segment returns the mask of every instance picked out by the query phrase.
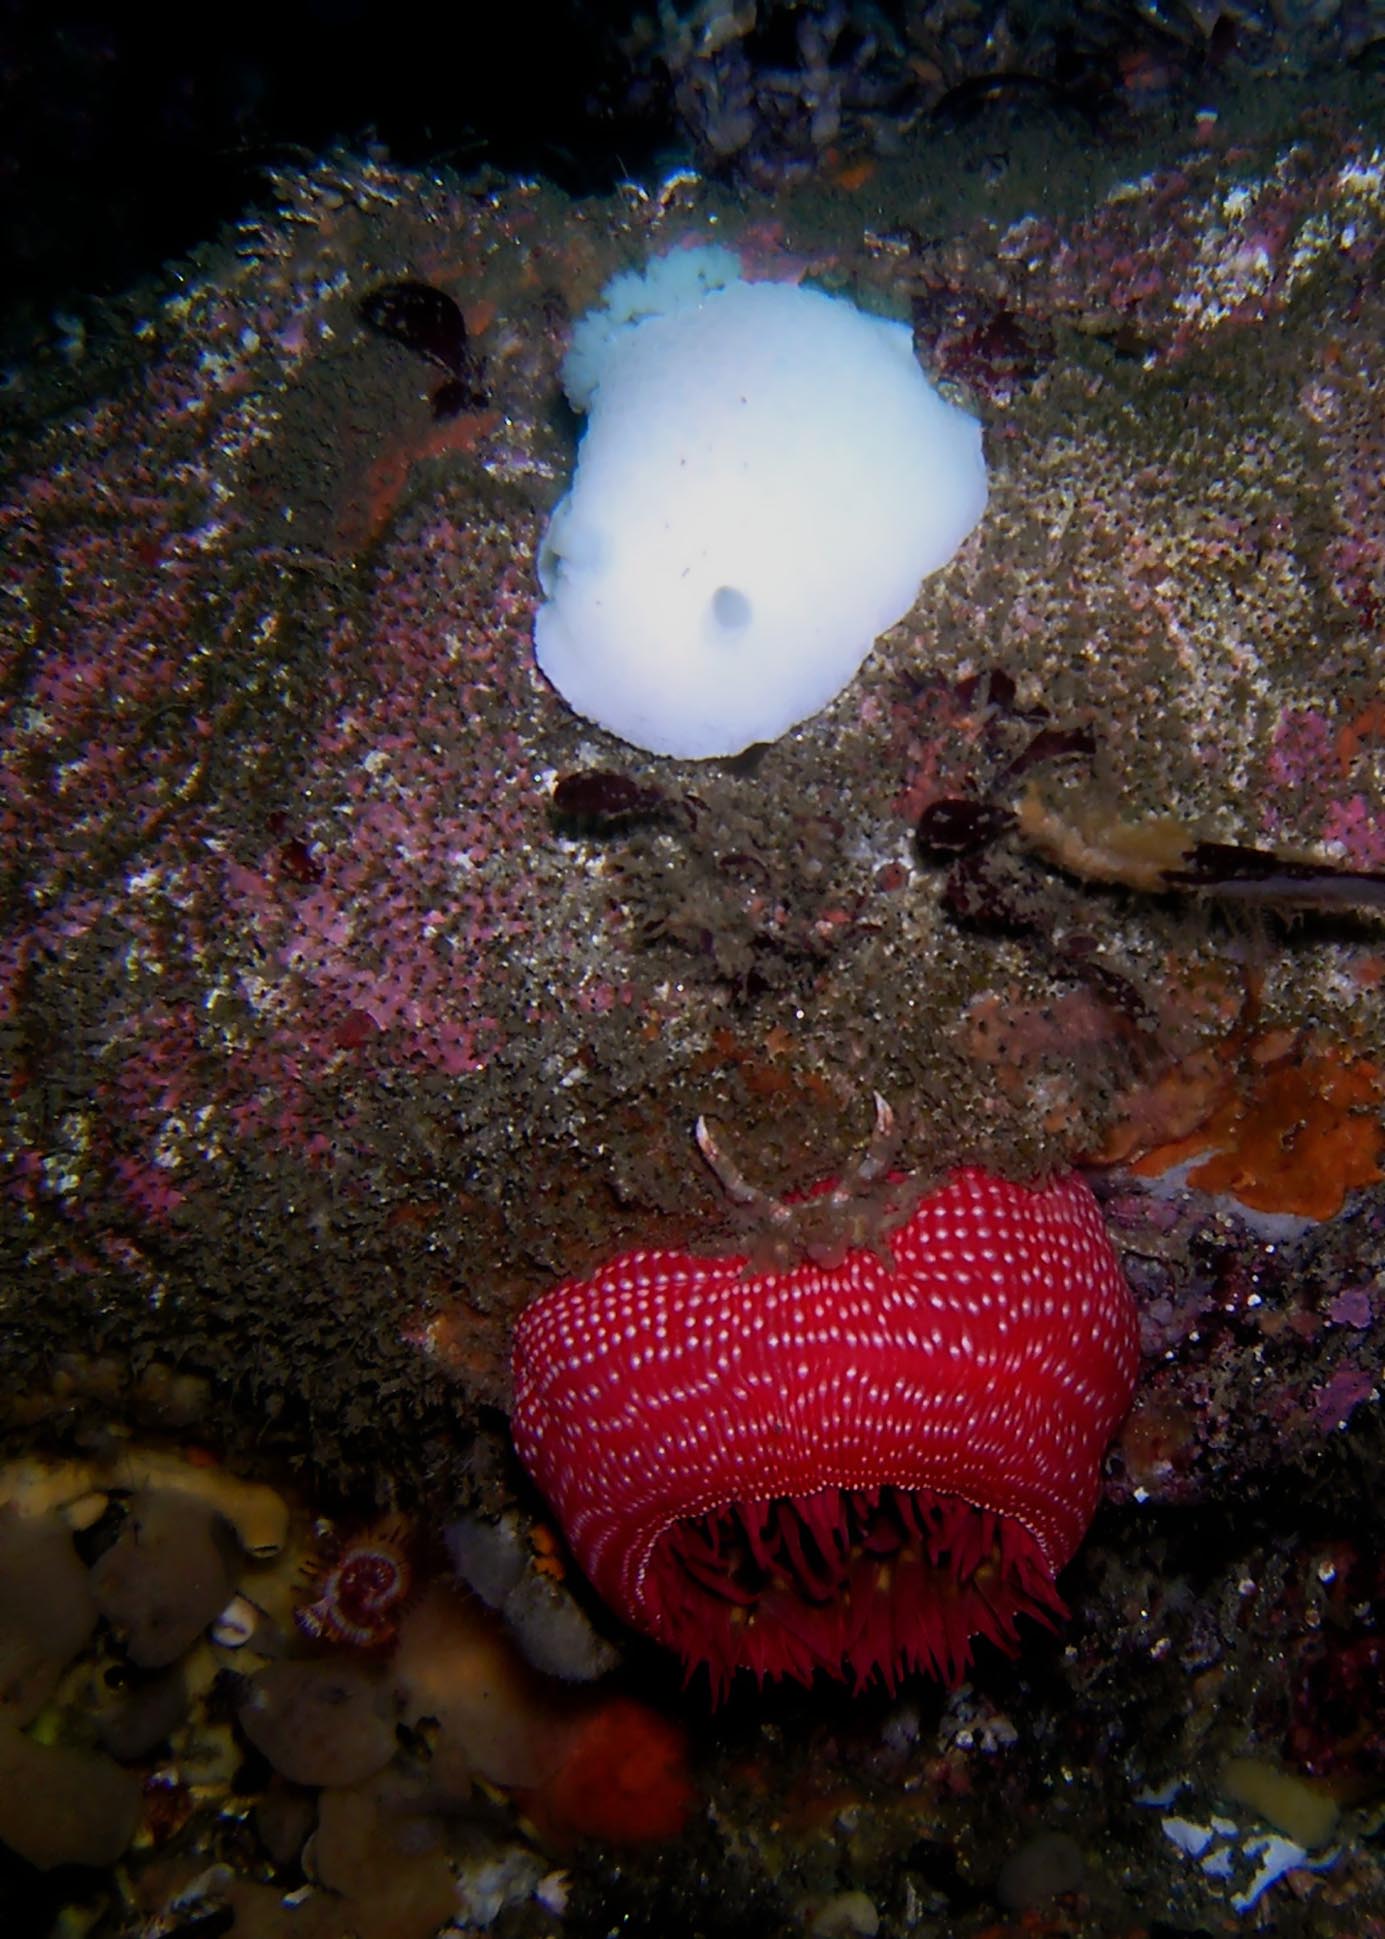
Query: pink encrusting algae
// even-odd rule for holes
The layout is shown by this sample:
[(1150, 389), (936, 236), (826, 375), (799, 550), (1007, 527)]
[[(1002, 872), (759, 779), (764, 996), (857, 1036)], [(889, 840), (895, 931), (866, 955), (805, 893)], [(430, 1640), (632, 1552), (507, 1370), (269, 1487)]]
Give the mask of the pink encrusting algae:
[[(1228, 184), (1220, 141), (1112, 188), (1084, 219), (1066, 229), (1044, 214), (1026, 214), (999, 237), (995, 255), (1012, 291), (1046, 318), (1071, 314), (1088, 321), (1100, 314), (1138, 336), (1153, 362), (1177, 361), (1213, 332), (1258, 324), (1282, 311), (1324, 261), (1365, 270), (1377, 249), (1374, 228), (1381, 190), (1382, 152), (1354, 133), (1324, 125), (1270, 158), (1254, 159)], [(1306, 167), (1310, 146), (1321, 149), (1321, 167)], [(1160, 240), (1151, 246), (1151, 223)]]
[[(509, 721), (527, 701), (523, 635), (480, 631), (462, 598), (456, 598), (454, 627), (435, 634), (420, 622), (421, 611), (447, 612), (471, 542), (457, 526), (438, 519), (416, 534), (420, 560), (409, 580), (387, 573), (377, 585), (370, 670), (365, 680), (336, 671), (333, 641), (324, 678), (328, 720), (303, 750), (305, 773), (315, 777), (293, 836), (313, 861), (311, 881), (286, 877), (279, 844), (226, 868), (225, 900), (238, 928), (255, 935), (281, 976), (266, 975), (265, 1001), (271, 1012), (285, 984), (295, 1013), (308, 1006), (320, 1019), (318, 1036), (301, 1047), (320, 1065), (329, 1061), (353, 1021), (393, 1039), (403, 1060), (455, 1074), (481, 1067), (502, 1038), (491, 1004), (531, 923), (525, 885), (512, 854), (533, 832), (538, 792), (526, 752)], [(494, 588), (497, 614), (509, 607), (517, 634), (529, 610), (523, 594), (499, 575)], [(476, 729), (484, 722), (484, 758), (476, 759)]]
[[(257, 259), (189, 285), (141, 328), (155, 353), (137, 395), (100, 403), (48, 435), (47, 464), (17, 481), (3, 510), (12, 609), (24, 622), (9, 631), (0, 826), (17, 889), (0, 942), (0, 1017), (29, 1020), (56, 971), (80, 979), (94, 1074), (67, 1153), (14, 1168), (12, 1188), (29, 1205), (49, 1195), (84, 1223), (96, 1187), (155, 1229), (216, 1180), (226, 1157), (266, 1136), (311, 1167), (372, 1116), (351, 1091), (399, 1069), (455, 1077), (479, 1070), (543, 998), (524, 995), (534, 889), (522, 855), (543, 836), (544, 800), (513, 724), (546, 705), (529, 664), (526, 514), (516, 505), (502, 530), (471, 506), (400, 519), (392, 555), (353, 580), (357, 562), (330, 556), (334, 511), (320, 511), (310, 535), (272, 464), (289, 462), (348, 514), (358, 475), (313, 482), (309, 454), (284, 460), (282, 420), (304, 368), (319, 367), (329, 316), (351, 317), (331, 274), (335, 244), (297, 264), (282, 235)], [(39, 1069), (21, 1052), (13, 1092), (23, 1114)], [(312, 427), (330, 455), (331, 424)]]
[(593, 1584), (620, 1615), (708, 1671), (714, 1695), (743, 1667), (758, 1677), (881, 1676), (888, 1684), (919, 1668), (954, 1683), (966, 1672), (977, 1635), (1013, 1651), (1020, 1616), (1049, 1621), (1064, 1613), (1054, 1580), (1082, 1539), (1097, 1499), (1101, 1457), (1131, 1398), (1138, 1354), (1135, 1306), (1090, 1190), (1074, 1175), (1032, 1190), (967, 1167), (923, 1199), (876, 1251), (853, 1247), (838, 1263), (752, 1272), (746, 1258), (638, 1250), (545, 1295), (522, 1314), (515, 1338), (515, 1443)]

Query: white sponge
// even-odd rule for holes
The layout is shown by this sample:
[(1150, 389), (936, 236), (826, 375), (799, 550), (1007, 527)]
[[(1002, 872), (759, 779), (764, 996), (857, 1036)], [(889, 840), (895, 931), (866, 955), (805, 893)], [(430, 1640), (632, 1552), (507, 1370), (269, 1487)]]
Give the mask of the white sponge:
[(572, 487), (555, 510), (540, 551), (539, 575), (547, 600), (535, 622), (536, 659), (577, 714), (654, 753), (707, 759), (775, 738), (824, 707), (853, 677), (877, 636), (911, 609), (922, 578), (946, 562), (983, 513), (987, 492), (979, 423), (933, 391), (915, 361), (908, 327), (869, 316), (847, 301), (787, 284), (724, 282), (725, 251), (690, 251), (662, 260), (644, 279), (619, 278), (608, 294), (621, 300), (582, 319), (565, 379), (573, 401), (590, 412)]

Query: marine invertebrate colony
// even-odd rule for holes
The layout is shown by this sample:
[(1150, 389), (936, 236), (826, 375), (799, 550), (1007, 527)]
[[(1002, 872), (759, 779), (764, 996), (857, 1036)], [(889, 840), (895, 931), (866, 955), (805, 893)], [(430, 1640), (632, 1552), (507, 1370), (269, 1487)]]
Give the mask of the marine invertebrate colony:
[(965, 1673), (977, 1635), (1013, 1651), (1021, 1615), (1047, 1621), (1064, 1612), (1054, 1580), (1081, 1540), (1098, 1494), (1100, 1456), (1131, 1398), (1138, 1352), (1134, 1304), (1090, 1190), (1074, 1175), (1031, 1189), (967, 1167), (920, 1201), (879, 1252), (855, 1246), (832, 1267), (810, 1262), (752, 1273), (744, 1256), (704, 1257), (669, 1250), (632, 1252), (543, 1296), (521, 1316), (514, 1346), (514, 1441), (595, 1587), (623, 1618), (707, 1669), (716, 1695), (739, 1669), (809, 1681), (815, 1672), (892, 1682), (914, 1668), (954, 1681)]
[(570, 402), (589, 415), (572, 487), (554, 513), (538, 557), (546, 602), (535, 619), (537, 664), (577, 713), (649, 752), (701, 759), (738, 752), (755, 741), (772, 741), (828, 704), (853, 678), (877, 637), (910, 610), (923, 579), (946, 563), (981, 517), (988, 493), (979, 423), (932, 389), (916, 363), (908, 327), (870, 315), (843, 298), (783, 283), (743, 281), (727, 249), (679, 250), (608, 284), (602, 305), (578, 321), (562, 374)]

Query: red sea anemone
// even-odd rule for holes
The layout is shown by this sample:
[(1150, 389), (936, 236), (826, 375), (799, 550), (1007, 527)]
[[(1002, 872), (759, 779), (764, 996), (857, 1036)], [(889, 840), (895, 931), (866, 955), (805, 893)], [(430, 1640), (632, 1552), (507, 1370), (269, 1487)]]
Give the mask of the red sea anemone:
[(1090, 1191), (1075, 1175), (1029, 1189), (967, 1167), (921, 1201), (878, 1251), (855, 1246), (830, 1267), (810, 1261), (753, 1273), (744, 1256), (703, 1257), (676, 1251), (634, 1251), (541, 1297), (520, 1317), (514, 1346), (514, 1441), (594, 1586), (623, 1618), (707, 1669), (718, 1696), (738, 1669), (808, 1681), (816, 1673), (893, 1681), (917, 1668), (954, 1682), (965, 1673), (978, 1635), (1012, 1652), (1021, 1615), (1048, 1622), (1065, 1612), (1054, 1579), (1079, 1544), (1098, 1497), (1100, 1458), (1132, 1395), (1138, 1348), (1134, 1303)]

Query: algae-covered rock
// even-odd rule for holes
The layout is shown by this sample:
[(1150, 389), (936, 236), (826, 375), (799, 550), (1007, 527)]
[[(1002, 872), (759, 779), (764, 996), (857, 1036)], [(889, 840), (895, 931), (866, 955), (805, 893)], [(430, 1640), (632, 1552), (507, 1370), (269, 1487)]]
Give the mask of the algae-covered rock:
[(31, 1722), (51, 1694), (63, 1669), (84, 1647), (97, 1621), (97, 1611), (87, 1574), (65, 1525), (53, 1515), (24, 1516), (0, 1512), (0, 1708), (20, 1726)]
[(171, 1491), (149, 1490), (133, 1498), (122, 1532), (92, 1569), (92, 1585), (100, 1611), (122, 1634), (129, 1659), (140, 1668), (162, 1668), (185, 1653), (226, 1605), (236, 1582), (230, 1546), (214, 1510), (201, 1501)]
[(112, 1864), (128, 1847), (140, 1819), (141, 1791), (139, 1780), (101, 1752), (35, 1742), (8, 1720), (0, 1719), (0, 1841), (42, 1871), (70, 1863), (94, 1867)]
[(388, 1762), (397, 1747), (393, 1703), (379, 1677), (362, 1666), (337, 1660), (287, 1660), (267, 1665), (248, 1680), (237, 1714), (244, 1733), (281, 1776), (297, 1784), (316, 1786), (352, 1786), (374, 1775)]

